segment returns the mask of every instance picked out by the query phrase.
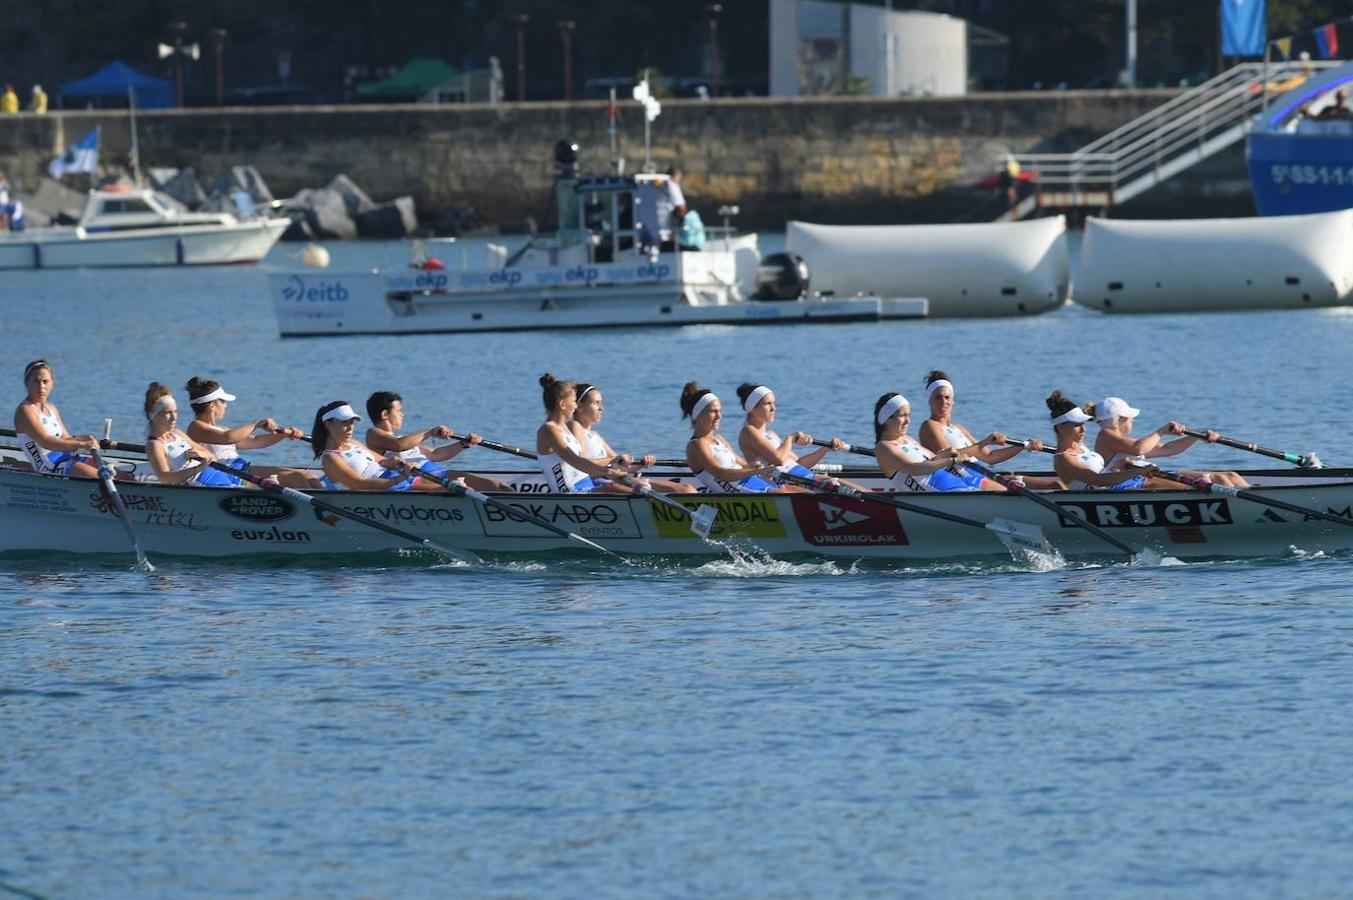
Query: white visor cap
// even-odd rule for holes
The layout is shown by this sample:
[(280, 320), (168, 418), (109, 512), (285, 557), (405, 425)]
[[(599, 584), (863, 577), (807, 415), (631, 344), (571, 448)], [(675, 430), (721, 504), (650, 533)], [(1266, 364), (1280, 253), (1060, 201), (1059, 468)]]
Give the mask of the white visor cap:
[(344, 422), (354, 420), (360, 420), (362, 417), (355, 412), (351, 406), (346, 404), (335, 408), (326, 413), (322, 417), (322, 421), (328, 421), (335, 420)]

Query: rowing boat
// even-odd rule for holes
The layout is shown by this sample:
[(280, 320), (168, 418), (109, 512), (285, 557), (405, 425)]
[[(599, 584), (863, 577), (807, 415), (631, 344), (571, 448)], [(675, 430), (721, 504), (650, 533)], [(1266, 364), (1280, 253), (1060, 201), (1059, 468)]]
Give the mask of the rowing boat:
[[(821, 493), (673, 495), (692, 509), (707, 503), (718, 511), (711, 538), (752, 544), (774, 555), (799, 554), (838, 558), (925, 559), (1006, 556), (1004, 545), (985, 531), (871, 502)], [(404, 545), (396, 538), (345, 519), (321, 515), (287, 497), (267, 492), (168, 485), (123, 481), (118, 489), (148, 555), (209, 557), (386, 553)], [(1130, 545), (1182, 559), (1284, 556), (1295, 550), (1328, 552), (1353, 549), (1353, 528), (1277, 510), (1238, 497), (1167, 490), (1122, 492), (1064, 491), (1043, 493), (1059, 507), (1104, 528)], [(21, 555), (46, 552), (125, 554), (126, 535), (98, 481), (43, 475), (5, 464), (0, 469), (0, 553)], [(643, 497), (615, 494), (551, 494), (536, 472), (484, 472), (513, 485), (513, 492), (493, 495), (521, 511), (539, 517), (627, 555), (712, 555), (723, 551), (694, 535), (682, 514)], [(314, 492), (325, 502), (453, 548), (480, 553), (538, 553), (577, 549), (570, 541), (469, 498), (437, 493)], [(909, 504), (980, 520), (1004, 519), (1038, 526), (1064, 558), (1104, 556), (1108, 548), (1093, 535), (1017, 494), (979, 493), (905, 494)], [(1353, 469), (1244, 471), (1255, 493), (1353, 520)], [(883, 482), (856, 476), (851, 479), (873, 488)]]

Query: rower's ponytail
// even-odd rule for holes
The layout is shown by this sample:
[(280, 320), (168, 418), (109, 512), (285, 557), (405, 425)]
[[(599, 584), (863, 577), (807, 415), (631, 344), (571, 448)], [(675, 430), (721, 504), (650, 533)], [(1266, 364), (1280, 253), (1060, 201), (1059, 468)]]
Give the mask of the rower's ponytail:
[(552, 412), (569, 393), (576, 393), (574, 382), (558, 380), (552, 373), (545, 373), (538, 379), (543, 391), (542, 398), (547, 413)]
[(713, 393), (708, 389), (702, 388), (697, 381), (689, 381), (683, 387), (680, 402), (680, 407), (683, 414), (682, 418), (690, 417), (696, 403), (702, 395)]
[(924, 387), (928, 387), (935, 382), (940, 380), (951, 381), (948, 375), (943, 370), (932, 370), (924, 377)]
[(1055, 390), (1051, 395), (1046, 398), (1045, 403), (1050, 412), (1050, 418), (1056, 418), (1064, 414), (1077, 406), (1074, 401), (1062, 394), (1061, 390)]
[(760, 385), (748, 382), (744, 382), (737, 387), (736, 392), (740, 405), (745, 405), (747, 398)]
[(204, 396), (220, 388), (219, 382), (196, 376), (192, 376), (185, 386), (189, 401), (195, 412), (199, 411), (203, 404), (195, 403), (195, 398)]
[(1093, 418), (1097, 418), (1096, 413), (1096, 403), (1092, 402), (1086, 402), (1081, 408), (1085, 413)]
[(167, 386), (159, 382), (152, 382), (148, 387), (145, 395), (144, 410), (145, 415), (148, 420), (151, 418), (151, 413), (157, 401), (162, 397), (170, 395), (171, 391)]

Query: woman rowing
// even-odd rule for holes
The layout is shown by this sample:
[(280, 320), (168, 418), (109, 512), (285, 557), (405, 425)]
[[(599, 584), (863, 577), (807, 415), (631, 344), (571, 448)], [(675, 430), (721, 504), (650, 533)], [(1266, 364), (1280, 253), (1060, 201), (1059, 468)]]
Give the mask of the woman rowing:
[[(367, 399), (366, 408), (372, 423), (365, 435), (367, 447), (378, 453), (394, 453), (407, 462), (433, 475), (454, 479), (462, 479), (469, 487), (482, 491), (502, 491), (511, 490), (510, 486), (500, 481), (469, 473), (449, 471), (439, 464), (449, 461), (465, 450), (482, 442), (482, 437), (474, 432), (456, 440), (454, 432), (447, 425), (439, 425), (405, 435), (398, 434), (404, 425), (405, 414), (401, 395), (388, 391), (376, 391)], [(457, 442), (439, 447), (423, 446), (433, 439), (453, 440)]]
[(35, 473), (97, 477), (97, 469), (92, 463), (92, 457), (79, 457), (81, 451), (89, 453), (98, 448), (97, 438), (92, 434), (71, 435), (66, 428), (56, 405), (49, 401), (54, 387), (54, 375), (50, 364), (45, 359), (36, 359), (25, 367), (23, 380), (27, 391), (26, 399), (14, 410), (14, 428), (18, 441), (26, 453)]
[(693, 381), (684, 385), (680, 401), (683, 418), (690, 417), (692, 424), (692, 436), (686, 445), (686, 458), (702, 491), (718, 493), (761, 493), (784, 489), (778, 488), (766, 479), (775, 473), (777, 466), (751, 464), (734, 452), (730, 444), (718, 431), (722, 416), (721, 400), (712, 392)]
[[(1093, 416), (1100, 429), (1094, 449), (1103, 458), (1107, 459), (1106, 470), (1117, 471), (1150, 465), (1146, 460), (1177, 455), (1195, 445), (1201, 438), (1186, 434), (1187, 426), (1173, 420), (1140, 438), (1132, 437), (1133, 424), (1140, 411), (1119, 397), (1109, 397), (1086, 407), (1086, 412)], [(1229, 487), (1246, 488), (1251, 485), (1241, 476), (1233, 471), (1208, 472), (1188, 471), (1183, 475), (1204, 478)], [(1207, 431), (1202, 439), (1210, 443), (1216, 442), (1220, 435), (1214, 431)], [(1165, 435), (1184, 435), (1172, 441), (1161, 441)]]
[(812, 445), (813, 439), (810, 434), (796, 430), (783, 439), (769, 427), (776, 417), (776, 396), (770, 388), (764, 385), (744, 383), (738, 387), (736, 392), (746, 417), (738, 437), (738, 447), (749, 462), (788, 467), (790, 473), (802, 478), (815, 479), (812, 468), (833, 450), (844, 450), (847, 445), (837, 437), (831, 437), (829, 445), (800, 456), (794, 452), (794, 446)]
[(395, 456), (380, 457), (364, 444), (352, 437), (356, 424), (361, 418), (345, 400), (335, 400), (317, 409), (311, 433), (311, 442), (315, 457), (320, 460), (323, 471), (321, 482), (325, 488), (332, 490), (393, 491), (421, 490), (434, 491), (441, 490), (441, 486), (411, 474), (413, 468), (407, 461)]
[[(273, 419), (265, 418), (229, 429), (221, 424), (228, 404), (236, 400), (235, 396), (226, 392), (217, 381), (194, 376), (185, 385), (194, 417), (185, 430), (187, 436), (211, 451), (217, 461), (231, 463), (240, 458), (239, 451), (267, 448), (287, 439), (301, 439), (305, 434), (298, 428), (282, 427)], [(305, 488), (313, 486), (305, 473), (295, 468), (254, 465), (246, 460), (244, 465), (251, 473), (264, 477), (276, 477), (279, 483), (290, 487)]]
[[(255, 488), (252, 484), (207, 465), (216, 458), (209, 448), (191, 438), (177, 427), (178, 419), (177, 403), (168, 387), (157, 381), (149, 385), (145, 395), (144, 412), (148, 423), (147, 430), (146, 457), (159, 482), (166, 484), (186, 484), (208, 487)], [(248, 464), (244, 459), (237, 457), (224, 465), (237, 469), (248, 469)]]
[(1059, 391), (1055, 391), (1045, 401), (1057, 439), (1057, 451), (1054, 457), (1054, 467), (1057, 475), (1070, 490), (1124, 490), (1141, 489), (1148, 485), (1148, 476), (1154, 473), (1154, 469), (1108, 471), (1101, 455), (1084, 444), (1085, 424), (1093, 417)]
[(577, 389), (573, 382), (559, 380), (549, 372), (540, 377), (539, 382), (543, 390), (543, 401), (547, 416), (537, 431), (536, 449), (538, 462), (545, 477), (550, 490), (557, 493), (632, 492), (632, 488), (610, 479), (611, 471), (603, 464), (587, 457), (578, 438), (570, 428), (569, 423), (577, 407)]
[[(646, 454), (637, 460), (629, 453), (617, 453), (595, 427), (604, 416), (604, 398), (599, 388), (589, 383), (577, 382), (575, 386), (576, 408), (567, 426), (579, 443), (582, 455), (596, 463), (612, 468), (620, 468), (633, 472), (652, 467), (657, 460), (654, 454)], [(691, 484), (667, 480), (650, 480), (649, 485), (656, 490), (668, 493), (685, 493), (696, 492)]]
[[(1004, 433), (995, 431), (978, 441), (970, 430), (952, 419), (955, 394), (954, 386), (948, 376), (942, 370), (932, 370), (925, 378), (925, 393), (930, 414), (918, 429), (918, 442), (934, 454), (948, 448), (960, 450), (974, 447), (969, 458), (990, 466), (1005, 462), (1026, 451), (1037, 452), (1043, 450), (1043, 444), (1038, 439), (1031, 439), (1022, 444), (1009, 441)], [(1026, 486), (1037, 489), (1057, 489), (1062, 486), (1056, 478), (1032, 476), (1019, 476)]]
[(955, 464), (975, 456), (979, 448), (975, 446), (961, 448), (947, 447), (935, 453), (924, 447), (907, 433), (911, 418), (910, 402), (898, 392), (881, 395), (874, 405), (875, 456), (882, 471), (890, 480), (889, 491), (898, 492), (1005, 491), (1004, 487), (975, 473), (951, 469)]

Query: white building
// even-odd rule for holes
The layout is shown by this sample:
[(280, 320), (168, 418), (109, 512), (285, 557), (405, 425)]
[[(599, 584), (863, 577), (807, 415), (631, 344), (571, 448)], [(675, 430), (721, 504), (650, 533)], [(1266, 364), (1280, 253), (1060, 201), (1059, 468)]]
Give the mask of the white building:
[(911, 11), (895, 11), (875, 6), (819, 0), (770, 0), (770, 95), (775, 96), (804, 96), (853, 92), (876, 96), (957, 96), (966, 93), (968, 75), (967, 24), (964, 20), (941, 14)]

